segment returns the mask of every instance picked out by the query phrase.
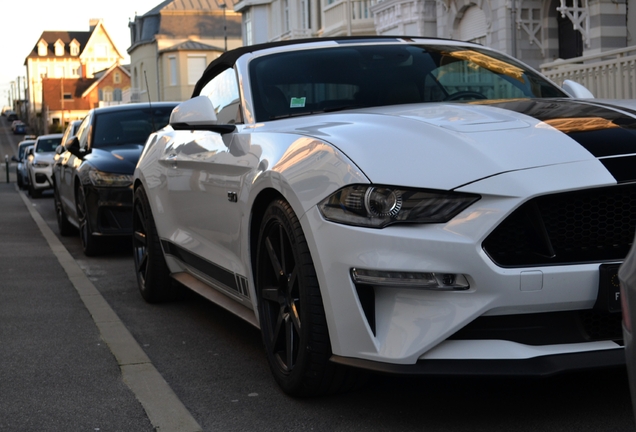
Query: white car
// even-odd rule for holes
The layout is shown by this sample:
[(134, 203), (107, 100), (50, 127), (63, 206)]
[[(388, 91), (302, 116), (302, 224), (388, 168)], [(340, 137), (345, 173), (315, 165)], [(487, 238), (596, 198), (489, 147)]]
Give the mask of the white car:
[(52, 177), (52, 166), (54, 162), (55, 150), (61, 144), (62, 134), (50, 134), (38, 136), (32, 150), (26, 161), (28, 180), (29, 178), (28, 189), (30, 196), (37, 197), (41, 195), (42, 191), (53, 188)]
[(612, 281), (631, 244), (636, 226), (635, 111), (592, 99), (589, 91), (572, 81), (560, 88), (519, 61), (479, 45), (449, 40), (390, 37), (357, 37), (281, 42), (240, 48), (223, 54), (208, 66), (189, 100), (175, 108), (168, 127), (149, 137), (134, 175), (134, 255), (140, 292), (149, 303), (177, 297), (180, 283), (215, 302), (261, 329), (267, 357), (274, 377), (286, 393), (300, 396), (322, 394), (349, 388), (362, 368), (389, 373), (426, 374), (442, 373), (547, 375), (566, 370), (624, 365), (620, 308)]

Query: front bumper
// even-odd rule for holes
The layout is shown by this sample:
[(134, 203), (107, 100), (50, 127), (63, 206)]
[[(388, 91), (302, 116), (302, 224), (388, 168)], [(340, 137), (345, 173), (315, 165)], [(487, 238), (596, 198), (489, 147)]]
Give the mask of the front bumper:
[[(592, 336), (590, 332), (553, 332), (551, 326), (525, 333), (544, 313), (559, 317), (553, 328), (558, 328), (560, 320), (575, 319), (593, 308), (596, 303), (599, 283), (599, 263), (506, 268), (495, 265), (482, 248), (483, 241), (496, 226), (525, 201), (535, 196), (588, 187), (610, 186), (613, 179), (585, 177), (591, 171), (572, 166), (548, 167), (503, 175), (498, 181), (499, 190), (492, 186), (490, 178), (465, 190), (480, 194), (483, 198), (447, 224), (398, 225), (379, 230), (342, 225), (324, 221), (317, 208), (310, 209), (301, 219), (317, 271), (335, 360), (340, 362), (383, 365), (379, 369), (397, 368), (448, 371), (464, 365), (510, 364), (511, 368), (556, 371), (567, 367), (568, 361), (559, 359), (576, 358), (588, 366), (624, 364), (624, 352), (620, 339), (620, 315), (610, 318), (612, 329)], [(446, 291), (355, 285), (350, 275), (352, 268), (400, 272), (425, 272), (465, 275), (471, 287), (463, 291)], [(500, 318), (503, 322), (510, 316), (519, 328), (503, 335), (497, 328), (468, 332), (470, 328), (485, 318)], [(475, 369), (489, 370), (490, 366), (479, 366)]]
[(99, 188), (91, 185), (84, 185), (87, 210), (91, 228), (94, 235), (113, 236), (119, 236), (132, 235), (132, 186), (126, 187)]
[(44, 190), (53, 189), (52, 172), (52, 166), (50, 165), (46, 167), (37, 167), (31, 166), (30, 181), (34, 190), (40, 191)]

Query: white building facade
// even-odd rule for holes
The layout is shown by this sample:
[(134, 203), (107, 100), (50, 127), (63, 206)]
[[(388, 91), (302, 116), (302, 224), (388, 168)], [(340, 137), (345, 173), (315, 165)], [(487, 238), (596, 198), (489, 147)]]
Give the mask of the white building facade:
[(242, 13), (243, 44), (251, 44), (298, 38), (354, 35), (389, 35), (438, 37), (474, 41), (505, 52), (537, 68), (542, 64), (559, 59), (568, 59), (636, 45), (636, 4), (629, 8), (630, 4), (636, 0), (242, 0), (235, 4), (234, 11)]

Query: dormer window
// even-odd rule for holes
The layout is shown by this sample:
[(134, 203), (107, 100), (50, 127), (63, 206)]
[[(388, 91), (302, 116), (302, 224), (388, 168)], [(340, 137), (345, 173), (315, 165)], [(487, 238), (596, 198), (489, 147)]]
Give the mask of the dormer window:
[(38, 55), (41, 56), (47, 56), (48, 54), (48, 44), (46, 41), (42, 40), (38, 43), (37, 48), (38, 46)]
[(65, 44), (59, 39), (55, 42), (54, 46), (55, 50), (55, 55), (58, 56), (63, 56), (65, 52), (64, 51)]
[(70, 44), (70, 54), (73, 56), (78, 56), (79, 54), (79, 50), (80, 46), (79, 42), (75, 39), (72, 40)]

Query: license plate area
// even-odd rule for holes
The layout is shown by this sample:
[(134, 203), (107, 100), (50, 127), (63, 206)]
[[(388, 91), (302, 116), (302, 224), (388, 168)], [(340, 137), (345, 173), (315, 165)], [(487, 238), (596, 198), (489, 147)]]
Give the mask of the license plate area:
[(618, 275), (618, 270), (621, 264), (602, 264), (599, 268), (599, 285), (598, 294), (594, 309), (601, 311), (613, 313), (621, 313), (620, 295), (620, 291)]

